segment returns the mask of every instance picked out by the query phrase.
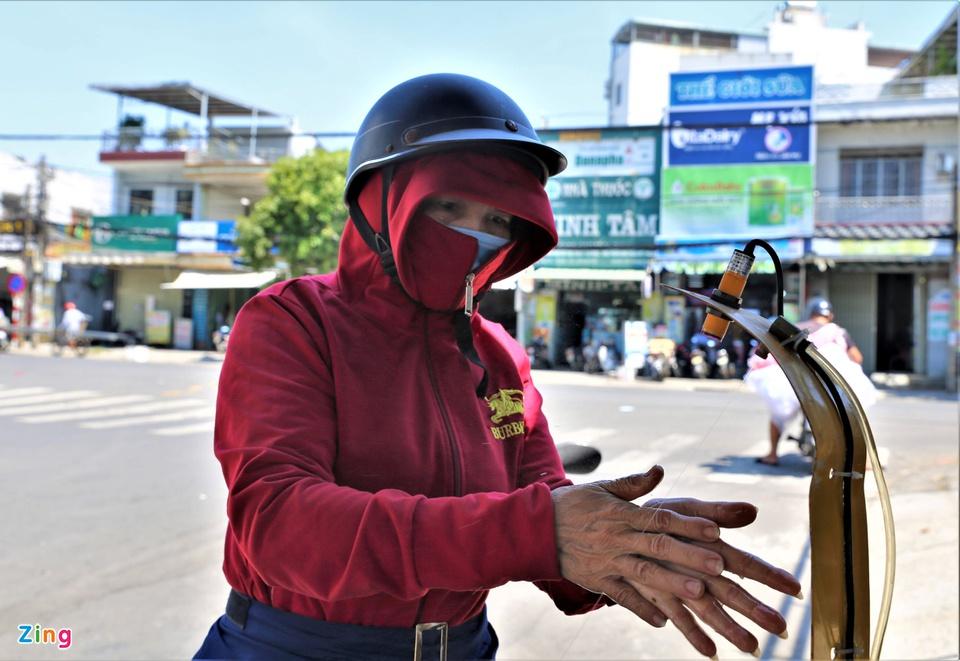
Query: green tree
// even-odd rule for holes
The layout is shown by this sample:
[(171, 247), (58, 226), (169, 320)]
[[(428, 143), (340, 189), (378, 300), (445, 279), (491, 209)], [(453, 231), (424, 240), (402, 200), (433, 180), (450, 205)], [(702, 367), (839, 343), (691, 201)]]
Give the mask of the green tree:
[[(329, 271), (336, 266), (339, 240), (347, 217), (347, 210), (342, 199), (349, 153), (345, 151), (330, 152), (319, 149), (299, 158), (282, 158), (275, 163), (267, 177), (268, 194), (256, 203), (250, 215), (239, 220), (237, 228), (237, 242), (242, 256), (256, 269), (273, 266), (276, 260), (284, 262), (289, 276)], [(277, 254), (270, 254), (275, 246)]]

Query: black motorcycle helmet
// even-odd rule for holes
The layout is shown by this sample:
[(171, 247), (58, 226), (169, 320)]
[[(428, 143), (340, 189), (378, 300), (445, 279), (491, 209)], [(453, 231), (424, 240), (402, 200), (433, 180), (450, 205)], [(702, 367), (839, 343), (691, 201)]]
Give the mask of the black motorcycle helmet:
[(542, 143), (525, 115), (513, 100), (497, 87), (470, 76), (444, 73), (420, 76), (399, 84), (384, 94), (369, 111), (359, 128), (349, 159), (345, 197), (348, 204), (357, 199), (364, 174), (393, 163), (429, 152), (468, 146), (480, 148), (487, 147), (501, 151), (513, 151), (532, 157), (543, 183), (566, 168), (566, 160), (562, 153)]
[(810, 318), (817, 316), (830, 317), (833, 313), (833, 308), (831, 303), (825, 298), (816, 298), (808, 304), (807, 317)]

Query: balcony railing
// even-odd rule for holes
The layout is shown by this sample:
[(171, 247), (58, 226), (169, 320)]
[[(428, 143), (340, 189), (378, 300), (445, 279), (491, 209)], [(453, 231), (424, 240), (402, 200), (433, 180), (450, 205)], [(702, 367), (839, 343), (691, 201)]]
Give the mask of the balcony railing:
[(147, 153), (174, 152), (184, 152), (186, 163), (195, 164), (228, 161), (228, 162), (271, 163), (290, 153), (288, 137), (267, 134), (257, 138), (251, 152), (251, 139), (248, 135), (234, 136), (217, 135), (206, 138), (177, 131), (168, 131), (160, 135), (147, 133), (141, 128), (122, 127), (119, 131), (103, 133), (100, 151), (114, 153), (118, 152)]
[(851, 223), (927, 223), (948, 222), (952, 220), (952, 197), (948, 194), (936, 194), (920, 196), (848, 197), (832, 196), (817, 196), (815, 206), (815, 222), (832, 224)]
[(953, 76), (936, 77), (896, 80), (882, 84), (840, 84), (818, 85), (816, 89), (816, 103), (824, 105), (840, 104), (844, 103), (904, 101), (926, 99), (956, 99), (960, 90), (957, 77)]

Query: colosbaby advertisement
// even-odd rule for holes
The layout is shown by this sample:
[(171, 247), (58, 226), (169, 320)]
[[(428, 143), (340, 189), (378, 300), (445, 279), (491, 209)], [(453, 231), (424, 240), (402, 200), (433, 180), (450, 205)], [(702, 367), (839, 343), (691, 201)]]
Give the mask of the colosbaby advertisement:
[(662, 175), (660, 242), (764, 237), (773, 238), (809, 235), (813, 229), (813, 167), (809, 164), (757, 165), (665, 168)]

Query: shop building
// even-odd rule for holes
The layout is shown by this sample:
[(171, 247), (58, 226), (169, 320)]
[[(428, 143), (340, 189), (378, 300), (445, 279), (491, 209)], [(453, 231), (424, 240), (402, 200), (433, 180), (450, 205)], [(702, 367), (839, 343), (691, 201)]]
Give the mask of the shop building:
[(816, 228), (806, 260), (807, 295), (827, 295), (836, 304), (838, 319), (861, 346), (866, 371), (940, 387), (948, 376), (951, 303), (950, 267), (956, 230), (958, 141), (960, 102), (956, 64), (957, 12), (953, 11), (894, 79), (882, 85), (823, 86), (818, 90), (816, 114), (818, 129)]
[(250, 274), (236, 263), (235, 222), (266, 194), (266, 176), (273, 162), (284, 156), (299, 156), (313, 148), (316, 141), (298, 136), (294, 119), (236, 101), (184, 82), (149, 86), (91, 86), (118, 97), (117, 127), (105, 133), (99, 160), (113, 170), (112, 214), (93, 217), (84, 228), (70, 231), (60, 247), (65, 273), (57, 299), (87, 295), (90, 309), (104, 312), (92, 322), (104, 330), (126, 332), (150, 344), (188, 348), (209, 348), (211, 331), (222, 321), (229, 323), (241, 304), (276, 273)]
[[(670, 334), (686, 339), (698, 327), (703, 311), (683, 300), (657, 299), (659, 282), (707, 292), (716, 286), (732, 249), (743, 244), (735, 231), (713, 235), (697, 222), (721, 217), (719, 208), (706, 209), (689, 191), (700, 191), (715, 203), (734, 194), (759, 201), (745, 210), (754, 235), (772, 240), (785, 265), (786, 317), (799, 320), (812, 296), (832, 296), (841, 320), (864, 350), (866, 370), (932, 384), (942, 383), (949, 360), (948, 336), (952, 303), (949, 267), (956, 230), (957, 142), (956, 14), (952, 12), (918, 52), (870, 45), (865, 25), (831, 29), (814, 2), (787, 2), (780, 6), (763, 34), (725, 33), (690, 25), (630, 21), (614, 36), (608, 97), (611, 125), (663, 125), (663, 165), (659, 178), (661, 207), (653, 255), (622, 266), (636, 271), (636, 283), (654, 278), (651, 296), (641, 295), (643, 317), (669, 325)], [(809, 66), (812, 95), (803, 99), (776, 99), (753, 98), (759, 103), (742, 117), (729, 110), (730, 95), (712, 105), (694, 95), (716, 92), (727, 76), (725, 91), (738, 91), (778, 68), (788, 79)], [(744, 128), (748, 138), (752, 124), (790, 134), (782, 142), (798, 153), (792, 164), (782, 155), (763, 154), (751, 164), (723, 144), (711, 144), (712, 154), (698, 150), (700, 137), (721, 143), (726, 134), (717, 127)], [(774, 312), (775, 286), (767, 261), (755, 265), (744, 303), (765, 315)], [(679, 103), (672, 81), (689, 74), (687, 103)], [(805, 216), (791, 226), (790, 211), (801, 206)], [(797, 102), (806, 103), (807, 117), (795, 112)], [(767, 224), (753, 218), (753, 208), (767, 216)], [(716, 127), (706, 138), (698, 130)]]
[(821, 84), (857, 84), (886, 82), (896, 75), (902, 62), (914, 53), (909, 51), (870, 44), (868, 27), (863, 24), (840, 28), (830, 26), (815, 2), (788, 1), (778, 5), (764, 32), (720, 31), (705, 25), (636, 19), (625, 22), (612, 38), (609, 77), (607, 84), (608, 122), (612, 126), (658, 125), (670, 103), (668, 79), (671, 73), (683, 70), (697, 71), (707, 66), (718, 69), (752, 68), (757, 66), (798, 64), (814, 66)]

